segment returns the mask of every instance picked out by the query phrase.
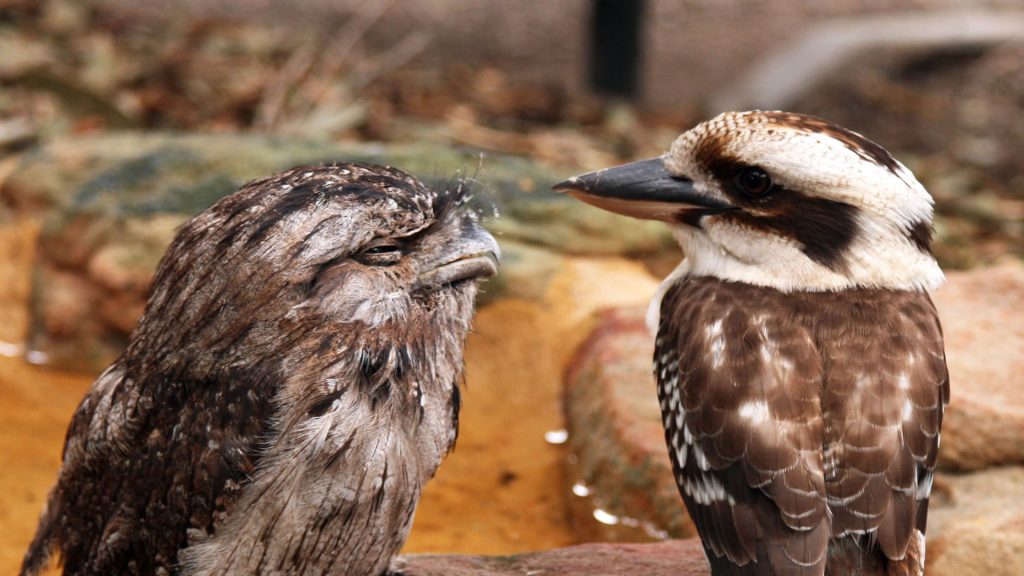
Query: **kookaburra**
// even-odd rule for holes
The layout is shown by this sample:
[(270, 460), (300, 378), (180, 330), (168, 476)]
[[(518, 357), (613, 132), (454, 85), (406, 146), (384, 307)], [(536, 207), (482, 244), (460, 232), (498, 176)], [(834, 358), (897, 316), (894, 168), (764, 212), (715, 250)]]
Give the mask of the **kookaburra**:
[(656, 322), (655, 373), (670, 456), (679, 490), (699, 533), (714, 574), (921, 574), (924, 562), (927, 509), (949, 387), (940, 323), (927, 291), (938, 286), (944, 277), (930, 251), (933, 202), (921, 183), (883, 148), (858, 134), (813, 117), (789, 112), (725, 113), (682, 134), (663, 156), (571, 178), (555, 187), (590, 204), (622, 214), (668, 222), (686, 257), (662, 285), (648, 317)]
[(124, 354), (96, 380), (73, 416), (67, 435), (60, 473), (22, 567), (22, 574), (37, 574), (53, 552), (59, 552), (66, 575), (320, 575), (379, 576), (406, 539), (421, 490), (456, 440), (464, 342), (471, 320), (477, 280), (495, 274), (499, 248), (468, 207), (466, 189), (433, 190), (399, 170), (369, 165), (341, 164), (290, 170), (249, 184), (184, 224), (158, 267), (148, 304)]

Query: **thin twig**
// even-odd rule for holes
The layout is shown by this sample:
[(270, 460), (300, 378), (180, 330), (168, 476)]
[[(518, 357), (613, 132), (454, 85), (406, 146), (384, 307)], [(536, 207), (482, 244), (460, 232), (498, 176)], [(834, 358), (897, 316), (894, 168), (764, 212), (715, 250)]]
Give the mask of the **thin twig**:
[(277, 125), (281, 117), (289, 95), (294, 87), (305, 82), (322, 51), (320, 49), (320, 42), (315, 45), (307, 45), (296, 48), (285, 64), (264, 87), (263, 94), (257, 108), (255, 124), (259, 128), (270, 129)]
[(423, 52), (430, 45), (433, 35), (422, 30), (406, 37), (383, 52), (369, 59), (361, 66), (359, 71), (350, 82), (353, 91), (361, 90), (385, 74), (402, 66)]

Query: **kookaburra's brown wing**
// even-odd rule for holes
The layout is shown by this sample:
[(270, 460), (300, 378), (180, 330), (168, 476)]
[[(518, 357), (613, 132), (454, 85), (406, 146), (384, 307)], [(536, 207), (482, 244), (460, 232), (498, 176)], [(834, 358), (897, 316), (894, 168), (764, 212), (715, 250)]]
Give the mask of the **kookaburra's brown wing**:
[(682, 496), (702, 538), (714, 574), (822, 574), (826, 567), (834, 574), (882, 573), (889, 564), (908, 563), (908, 574), (916, 573), (923, 554), (926, 511), (944, 403), (949, 399), (940, 327), (927, 293), (858, 290), (835, 293), (780, 293), (772, 289), (702, 277), (683, 279), (669, 288), (662, 302), (655, 356), (658, 389), (672, 462)]
[(655, 367), (668, 445), (680, 491), (699, 532), (715, 574), (795, 574), (820, 572), (826, 560), (829, 533), (822, 448), (824, 437), (821, 403), (823, 368), (812, 337), (805, 328), (751, 298), (759, 290), (702, 278), (687, 279), (669, 289), (662, 302), (661, 323), (656, 342)]
[(949, 402), (949, 383), (941, 327), (934, 305), (925, 291), (856, 290), (835, 295), (817, 295), (823, 301), (831, 298), (832, 306), (819, 302), (813, 323), (826, 372), (822, 402), (825, 424), (825, 452), (826, 488), (835, 541), (830, 550), (829, 569), (832, 574), (874, 573), (868, 568), (876, 562), (890, 574), (923, 574), (927, 509), (938, 452), (944, 408)]

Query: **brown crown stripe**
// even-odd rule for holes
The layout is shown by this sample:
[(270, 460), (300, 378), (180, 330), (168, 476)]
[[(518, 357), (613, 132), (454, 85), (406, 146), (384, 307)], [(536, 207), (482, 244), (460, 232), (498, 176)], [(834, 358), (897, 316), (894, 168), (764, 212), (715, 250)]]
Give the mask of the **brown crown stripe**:
[(882, 146), (857, 133), (817, 117), (807, 115), (785, 112), (763, 112), (763, 116), (769, 123), (784, 127), (794, 128), (814, 133), (823, 133), (841, 142), (864, 159), (872, 161), (879, 165), (884, 167), (894, 174), (898, 173), (900, 166), (896, 159)]

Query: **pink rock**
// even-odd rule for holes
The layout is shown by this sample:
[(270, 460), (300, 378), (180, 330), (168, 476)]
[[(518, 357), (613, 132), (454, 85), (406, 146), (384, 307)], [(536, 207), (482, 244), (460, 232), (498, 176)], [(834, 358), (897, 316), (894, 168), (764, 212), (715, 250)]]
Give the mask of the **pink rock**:
[[(598, 320), (597, 327), (577, 353), (566, 377), (566, 407), (570, 449), (575, 458), (575, 465), (569, 476), (580, 481), (593, 496), (589, 507), (574, 507), (576, 524), (585, 526), (589, 519), (584, 516), (598, 508), (616, 519), (646, 527), (650, 533), (662, 531), (673, 537), (693, 536), (695, 531), (685, 511), (671, 472), (652, 371), (653, 339), (644, 324), (642, 307), (606, 311)], [(618, 535), (604, 535), (609, 539), (618, 539)]]
[(393, 564), (391, 569), (405, 576), (520, 576), (530, 574), (568, 576), (611, 576), (632, 575), (655, 576), (705, 576), (710, 572), (699, 540), (691, 539), (650, 544), (588, 544), (558, 549), (508, 556), (415, 555), (399, 557)]
[[(694, 533), (673, 480), (664, 437), (652, 370), (653, 338), (643, 325), (642, 308), (606, 311), (566, 372), (566, 409), (571, 449), (576, 461), (573, 472), (593, 498), (578, 517), (599, 508), (654, 533), (660, 530), (677, 537)], [(948, 274), (948, 284), (933, 295), (944, 327), (953, 398), (945, 416), (939, 462), (944, 470), (977, 470), (999, 465), (1024, 464), (1024, 266), (1014, 262), (998, 266)]]
[(1013, 261), (998, 266), (948, 274), (948, 283), (933, 295), (943, 324), (947, 357), (951, 381), (951, 401), (944, 420), (940, 452), (941, 465), (948, 468), (970, 470), (1001, 464), (1024, 463), (1024, 266)]
[(928, 520), (929, 529), (927, 555), (929, 576), (961, 576), (971, 574), (1024, 574), (1024, 467), (1000, 467), (983, 471), (957, 475), (947, 474), (936, 478)]

